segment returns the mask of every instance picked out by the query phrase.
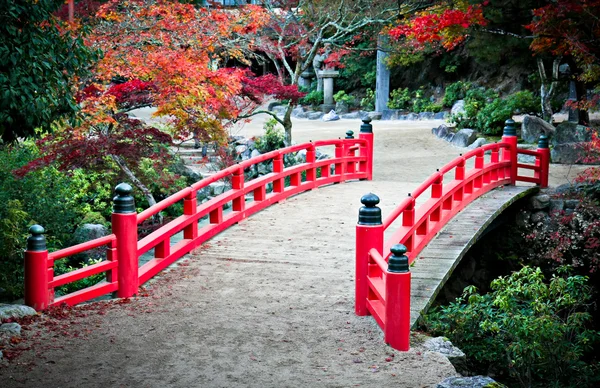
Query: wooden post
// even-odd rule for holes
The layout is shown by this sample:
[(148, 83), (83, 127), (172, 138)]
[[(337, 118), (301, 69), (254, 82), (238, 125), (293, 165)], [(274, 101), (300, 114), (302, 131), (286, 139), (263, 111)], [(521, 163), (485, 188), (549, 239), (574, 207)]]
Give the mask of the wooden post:
[(118, 287), (117, 296), (121, 298), (126, 298), (137, 294), (139, 283), (138, 271), (137, 240), (138, 235), (137, 230), (137, 214), (135, 208), (134, 198), (131, 196), (132, 188), (129, 184), (121, 183), (115, 189), (116, 195), (113, 200), (112, 226), (112, 230), (116, 237), (117, 245), (116, 249), (118, 264)]
[(508, 150), (504, 149), (502, 154), (502, 161), (510, 161), (510, 173), (511, 185), (515, 185), (516, 181), (517, 173), (517, 140), (515, 122), (511, 119), (506, 120), (502, 139), (502, 142), (508, 144), (510, 148)]
[(411, 274), (409, 270), (409, 261), (406, 255), (407, 249), (404, 245), (398, 244), (391, 248), (392, 255), (389, 257), (386, 278), (386, 294), (384, 335), (385, 341), (393, 348), (402, 351), (408, 351), (410, 346), (410, 308), (411, 286)]
[(550, 155), (549, 144), (547, 136), (541, 135), (538, 142), (538, 147), (537, 151), (539, 155), (539, 159), (536, 160), (536, 165), (539, 165), (540, 169), (539, 174), (539, 182), (541, 188), (545, 188), (548, 187), (549, 173)]
[(382, 223), (381, 209), (376, 206), (380, 201), (379, 197), (374, 194), (370, 193), (365, 195), (361, 198), (361, 202), (364, 206), (359, 209), (359, 214), (358, 223), (356, 227), (356, 259), (355, 300), (355, 311), (356, 315), (361, 316), (370, 315), (367, 306), (367, 300), (369, 292), (368, 278), (369, 266), (369, 251), (374, 248), (380, 253), (383, 253), (384, 231)]
[(24, 255), (24, 303), (38, 311), (46, 309), (50, 301), (48, 285), (49, 284), (48, 273), (48, 252), (46, 246), (46, 241), (44, 235), (45, 229), (39, 225), (34, 225), (29, 228), (30, 237), (27, 238), (27, 249)]
[(366, 140), (366, 145), (360, 148), (360, 157), (366, 157), (366, 162), (361, 162), (359, 165), (359, 172), (365, 172), (367, 176), (365, 180), (372, 180), (373, 172), (373, 140), (374, 142), (373, 128), (371, 123), (372, 119), (368, 117), (362, 120), (363, 123), (360, 128), (359, 139)]

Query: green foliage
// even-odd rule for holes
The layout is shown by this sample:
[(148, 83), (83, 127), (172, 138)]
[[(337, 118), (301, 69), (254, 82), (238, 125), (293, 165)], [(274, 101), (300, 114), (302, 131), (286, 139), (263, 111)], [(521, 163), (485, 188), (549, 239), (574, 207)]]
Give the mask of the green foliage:
[(390, 96), (388, 103), (388, 108), (393, 109), (406, 109), (411, 101), (411, 94), (408, 88), (399, 88), (391, 91)]
[(305, 95), (305, 96), (299, 99), (299, 103), (303, 105), (308, 105), (317, 106), (323, 103), (324, 99), (324, 96), (322, 91), (313, 90)]
[(504, 122), (515, 114), (524, 113), (538, 113), (539, 109), (538, 104), (532, 92), (528, 91), (521, 91), (513, 94), (503, 99), (499, 98), (498, 93), (490, 89), (480, 87), (469, 89), (465, 95), (465, 113), (452, 115), (449, 121), (455, 124), (457, 128), (470, 128), (477, 129), (487, 135), (497, 135), (501, 134)]
[(445, 335), (466, 353), (469, 360), (479, 372), (487, 373), (492, 368), (521, 386), (558, 387), (592, 386), (598, 382), (599, 365), (596, 359), (586, 363), (587, 357), (593, 354), (593, 348), (600, 338), (600, 333), (587, 328), (591, 321), (590, 308), (592, 295), (585, 276), (553, 276), (548, 283), (539, 268), (524, 267), (510, 276), (497, 278), (491, 283), (492, 292), (481, 296), (472, 285), (466, 288), (462, 296), (447, 306), (432, 309), (425, 319), (428, 330), (435, 335)]
[(471, 87), (471, 83), (463, 81), (458, 81), (451, 84), (446, 88), (442, 103), (446, 107), (452, 107), (455, 102), (465, 98), (467, 92)]
[[(100, 273), (84, 278), (74, 282), (68, 283), (56, 289), (57, 296), (62, 296), (94, 285), (106, 279), (105, 273)], [(54, 267), (55, 273), (55, 277), (78, 269), (68, 264), (68, 260), (66, 257), (65, 259), (57, 260)], [(87, 267), (90, 265), (101, 263), (103, 259), (90, 260), (90, 263), (83, 263), (81, 268)]]
[(255, 146), (257, 150), (261, 153), (265, 153), (279, 149), (285, 147), (285, 136), (283, 130), (279, 124), (275, 119), (271, 119), (266, 121), (264, 125), (265, 135), (255, 138)]
[(333, 97), (334, 101), (344, 103), (348, 105), (352, 105), (353, 104), (355, 99), (354, 96), (346, 94), (345, 90), (341, 90), (334, 94)]
[(375, 95), (373, 90), (369, 88), (367, 89), (366, 90), (366, 94), (364, 98), (362, 98), (360, 102), (361, 108), (367, 111), (373, 111), (375, 108)]
[(411, 110), (416, 113), (425, 112), (432, 112), (436, 113), (442, 111), (442, 105), (434, 103), (430, 98), (426, 97), (423, 89), (422, 88), (413, 92), (414, 98), (411, 103), (412, 105)]
[(37, 127), (49, 131), (51, 123), (66, 116), (71, 116), (78, 108), (74, 96), (73, 81), (85, 77), (88, 73), (88, 67), (99, 57), (98, 53), (85, 46), (82, 37), (76, 37), (57, 21), (52, 15), (64, 2), (63, 0), (41, 0), (37, 1), (3, 1), (0, 16), (0, 59), (0, 138), (5, 142), (13, 142), (19, 137), (28, 137), (33, 135)]
[(91, 212), (86, 213), (83, 218), (80, 222), (81, 225), (86, 224), (97, 224), (102, 225), (107, 227), (111, 225), (110, 224), (100, 212), (93, 211), (89, 211)]
[(27, 225), (29, 215), (23, 210), (23, 206), (19, 200), (9, 200), (7, 204), (2, 217), (0, 217), (0, 251), (3, 252), (0, 256), (0, 287), (4, 289), (6, 294), (14, 298), (23, 294), (23, 264), (22, 253), (25, 248)]

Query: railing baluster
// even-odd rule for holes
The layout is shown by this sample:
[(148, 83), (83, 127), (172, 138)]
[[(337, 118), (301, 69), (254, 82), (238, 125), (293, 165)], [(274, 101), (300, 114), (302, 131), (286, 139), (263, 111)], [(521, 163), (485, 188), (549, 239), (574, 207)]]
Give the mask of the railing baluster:
[(243, 168), (239, 168), (233, 173), (232, 180), (232, 189), (238, 192), (238, 196), (235, 198), (233, 200), (232, 210), (240, 212), (245, 210), (245, 196), (244, 189), (244, 172)]
[[(273, 160), (273, 171), (275, 174), (283, 172), (284, 168), (283, 156), (281, 153), (277, 154)], [(282, 178), (278, 178), (273, 181), (273, 190), (275, 193), (279, 193), (283, 192), (285, 188), (284, 185), (284, 179)]]
[[(197, 191), (193, 189), (190, 194), (184, 198), (184, 204), (183, 214), (190, 216), (195, 215), (197, 211)], [(194, 239), (198, 237), (198, 222), (193, 222), (184, 228), (184, 239)]]
[(209, 216), (209, 220), (210, 224), (218, 224), (222, 223), (223, 219), (223, 208), (220, 206), (210, 212)]
[[(345, 145), (346, 150), (345, 151), (345, 156), (350, 158), (355, 156), (355, 150), (351, 149), (352, 145), (350, 142), (346, 142)], [(346, 173), (354, 173), (355, 171), (355, 162), (349, 160), (346, 164)], [(354, 133), (351, 129), (346, 132), (346, 136), (345, 138), (346, 140), (350, 140), (354, 139)]]
[(517, 173), (517, 140), (515, 122), (512, 119), (506, 120), (505, 125), (503, 132), (502, 142), (508, 145), (509, 147), (504, 149), (502, 155), (502, 161), (510, 161), (510, 165), (507, 169), (508, 174), (505, 174), (505, 176), (510, 176), (511, 181), (511, 185), (515, 185), (516, 181)]
[[(312, 164), (314, 164), (316, 160), (316, 152), (315, 148), (313, 144), (312, 144), (308, 147), (306, 155), (306, 162)], [(314, 168), (310, 168), (306, 170), (306, 180), (312, 182), (316, 180), (316, 169)]]
[[(334, 169), (335, 175), (340, 176), (341, 178), (340, 182), (343, 182), (345, 179), (344, 175), (345, 171), (345, 162), (341, 161), (343, 162), (336, 162), (335, 165)], [(340, 143), (335, 145), (335, 158), (338, 159), (343, 158), (344, 154), (344, 148), (343, 144)]]
[(491, 181), (497, 181), (498, 179), (498, 172), (499, 172), (495, 165), (497, 165), (499, 161), (499, 150), (498, 148), (494, 148), (491, 153), (491, 159), (490, 161), (492, 165), (494, 165), (493, 169), (491, 171)]
[[(536, 159), (536, 163), (540, 168), (539, 172), (540, 186), (542, 188), (548, 187), (549, 172), (550, 154), (548, 139), (546, 135), (541, 135), (538, 142), (538, 147), (537, 151), (539, 155), (538, 159)], [(539, 160), (539, 165), (537, 162)]]

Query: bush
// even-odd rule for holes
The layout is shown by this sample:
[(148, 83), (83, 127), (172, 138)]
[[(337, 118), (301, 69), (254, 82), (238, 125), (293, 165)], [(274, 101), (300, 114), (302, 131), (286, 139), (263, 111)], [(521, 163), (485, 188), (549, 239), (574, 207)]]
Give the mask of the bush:
[(412, 105), (412, 112), (416, 113), (425, 112), (432, 112), (436, 113), (442, 111), (442, 105), (434, 103), (430, 98), (425, 96), (423, 89), (419, 89), (413, 93), (414, 98), (411, 103)]
[(524, 387), (538, 386), (543, 387), (592, 386), (599, 381), (598, 374), (600, 366), (596, 359), (586, 363), (587, 357), (593, 355), (593, 347), (600, 338), (600, 333), (587, 328), (592, 318), (588, 311), (592, 295), (585, 276), (552, 277), (548, 283), (539, 268), (525, 267), (509, 276), (496, 279), (491, 284), (492, 292), (481, 296), (472, 285), (466, 288), (462, 296), (445, 307), (434, 308), (425, 318), (427, 328), (433, 335), (446, 335), (466, 353), (469, 361), (478, 373), (488, 373), (490, 369)]
[(353, 104), (355, 99), (354, 96), (346, 94), (345, 90), (341, 90), (334, 94), (333, 97), (334, 101), (337, 102), (344, 103), (348, 105), (352, 105)]
[(285, 138), (284, 134), (283, 129), (276, 120), (272, 118), (264, 123), (265, 135), (255, 138), (255, 146), (257, 150), (261, 153), (265, 153), (279, 149), (285, 147)]
[(452, 107), (455, 102), (459, 100), (464, 99), (466, 96), (467, 91), (471, 88), (471, 83), (462, 81), (458, 81), (451, 84), (446, 88), (442, 103), (446, 107)]
[(389, 109), (406, 109), (409, 103), (412, 99), (411, 94), (408, 88), (400, 88), (393, 90), (390, 94), (390, 98), (387, 105)]
[(487, 135), (496, 135), (501, 134), (504, 122), (515, 114), (526, 112), (529, 113), (539, 113), (538, 105), (534, 96), (530, 91), (521, 91), (513, 94), (503, 99), (499, 98), (498, 93), (490, 89), (480, 88), (472, 88), (467, 91), (465, 95), (465, 113), (452, 115), (449, 120), (451, 123), (455, 124), (458, 129), (467, 128), (472, 128), (477, 129)]
[(324, 99), (324, 95), (322, 91), (313, 90), (305, 95), (305, 96), (299, 99), (299, 103), (303, 105), (306, 105), (317, 106), (323, 103)]
[(375, 95), (373, 90), (369, 88), (367, 89), (366, 90), (366, 94), (364, 98), (362, 98), (360, 102), (361, 108), (367, 111), (373, 111), (375, 108)]
[[(74, 282), (68, 283), (56, 289), (57, 293), (57, 296), (62, 296), (94, 285), (106, 279), (105, 273), (103, 272), (78, 280)], [(55, 264), (55, 277), (79, 269), (68, 265), (68, 257), (57, 261)], [(94, 259), (89, 263), (82, 263), (82, 269), (90, 265), (101, 263), (103, 259)]]

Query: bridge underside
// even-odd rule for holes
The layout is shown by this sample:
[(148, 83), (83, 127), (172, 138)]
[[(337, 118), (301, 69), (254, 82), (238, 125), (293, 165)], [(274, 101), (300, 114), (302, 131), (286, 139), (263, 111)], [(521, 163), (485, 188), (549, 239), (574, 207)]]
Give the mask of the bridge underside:
[(437, 295), (467, 252), (493, 222), (505, 209), (518, 200), (538, 190), (538, 187), (516, 186), (505, 186), (494, 190), (480, 197), (455, 216), (425, 248), (417, 258), (414, 265), (411, 269), (412, 274), (411, 305), (411, 326), (414, 326), (421, 314), (425, 314), (435, 299)]

